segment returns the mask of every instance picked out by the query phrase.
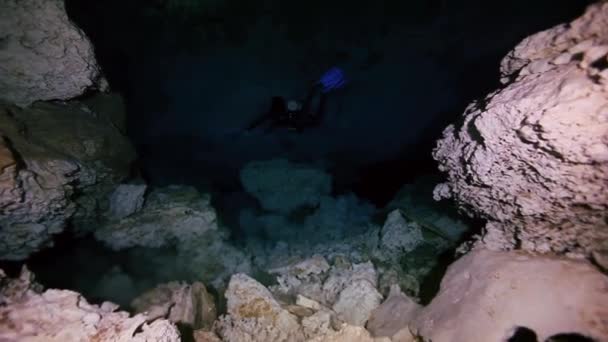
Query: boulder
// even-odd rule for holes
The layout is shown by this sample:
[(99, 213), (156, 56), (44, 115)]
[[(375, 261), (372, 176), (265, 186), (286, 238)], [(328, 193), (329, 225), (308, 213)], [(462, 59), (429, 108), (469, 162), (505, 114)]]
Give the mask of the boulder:
[(109, 211), (108, 215), (110, 220), (119, 220), (127, 217), (139, 211), (143, 206), (145, 193), (147, 188), (147, 184), (120, 184), (110, 196)]
[(440, 291), (430, 304), (421, 310), (411, 324), (412, 330), (424, 338), (435, 342), (454, 341), (501, 341), (509, 339), (516, 327), (527, 327), (535, 332), (539, 340), (543, 341), (551, 336), (563, 333), (577, 333), (601, 341), (608, 340), (608, 325), (605, 319), (608, 315), (608, 278), (588, 262), (561, 257), (533, 255), (522, 251), (501, 252), (479, 249), (469, 253), (450, 266), (442, 281)]
[(21, 106), (26, 106), (36, 101), (51, 100), (67, 100), (83, 94), (87, 89), (94, 88), (104, 89), (107, 85), (100, 75), (100, 69), (96, 61), (93, 47), (86, 35), (69, 20), (63, 0), (7, 0), (0, 3), (0, 63), (0, 99)]
[(483, 99), (470, 104), (464, 114), (462, 122), (448, 126), (433, 153), (441, 171), (447, 173), (448, 181), (438, 186), (435, 192), (436, 198), (453, 197), (462, 210), (488, 221), (479, 242), (487, 248), (498, 250), (521, 249), (546, 253), (550, 252), (572, 256), (589, 256), (595, 251), (608, 249), (608, 2), (599, 2), (588, 7), (584, 15), (568, 24), (563, 24), (526, 38), (502, 60), (501, 67), (504, 87)]
[(401, 290), (398, 285), (394, 285), (391, 289), (388, 297), (380, 306), (373, 310), (366, 326), (366, 327), (374, 337), (388, 337), (392, 338), (403, 330), (408, 328), (409, 323), (414, 319), (421, 306), (401, 292)]
[(319, 205), (322, 196), (330, 194), (332, 181), (330, 175), (322, 170), (308, 165), (292, 163), (284, 159), (275, 159), (276, 160), (250, 162), (241, 170), (240, 179), (246, 191), (257, 199), (265, 210), (287, 214), (300, 207), (315, 207)]
[(160, 285), (144, 293), (132, 301), (131, 306), (138, 313), (144, 313), (153, 318), (165, 318), (174, 323), (189, 327), (194, 330), (201, 329), (210, 329), (217, 316), (216, 313), (215, 300), (202, 283), (196, 282), (189, 284), (175, 281)]
[(284, 309), (280, 305), (273, 297), (269, 290), (253, 279), (244, 274), (236, 274), (231, 277), (225, 296), (227, 300), (227, 315), (222, 316), (216, 324), (216, 330), (221, 338), (228, 341), (258, 341), (262, 342), (283, 341), (304, 341), (304, 336), (296, 317)]
[(140, 314), (131, 317), (127, 312), (117, 311), (117, 305), (107, 302), (99, 306), (90, 304), (79, 294), (74, 291), (50, 289), (42, 292), (39, 286), (34, 284), (32, 276), (25, 269), (18, 279), (8, 279), (0, 269), (0, 314), (3, 318), (0, 322), (0, 340), (5, 341), (98, 341), (143, 342), (147, 341), (174, 342), (180, 341), (180, 336), (176, 327), (170, 322), (164, 319), (156, 320), (149, 320), (147, 316)]

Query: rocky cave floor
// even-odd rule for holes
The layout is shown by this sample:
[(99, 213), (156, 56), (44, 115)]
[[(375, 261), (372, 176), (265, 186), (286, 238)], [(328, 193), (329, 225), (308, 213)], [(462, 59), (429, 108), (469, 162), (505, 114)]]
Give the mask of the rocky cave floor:
[(350, 193), (335, 193), (333, 176), (321, 166), (276, 158), (252, 161), (240, 169), (239, 180), (244, 192), (227, 195), (183, 185), (151, 186), (140, 177), (135, 149), (126, 136), (124, 102), (119, 95), (109, 92), (89, 40), (66, 16), (63, 0), (0, 2), (0, 31), (10, 33), (1, 41), (0, 60), (11, 67), (0, 69), (0, 288), (0, 341), (357, 341), (364, 342), (457, 341), (608, 341), (608, 4), (605, 0), (592, 5), (577, 19), (525, 38), (503, 59), (500, 69), (502, 87), (482, 100), (471, 103), (459, 122), (447, 126), (433, 151), (442, 178), (424, 177), (403, 186), (390, 203), (380, 209)]

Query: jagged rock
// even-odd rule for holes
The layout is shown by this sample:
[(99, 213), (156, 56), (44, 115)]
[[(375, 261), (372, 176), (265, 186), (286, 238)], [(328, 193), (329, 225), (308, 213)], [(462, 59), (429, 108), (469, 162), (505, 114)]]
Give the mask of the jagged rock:
[(402, 254), (413, 251), (416, 247), (422, 243), (423, 239), (421, 228), (416, 222), (408, 221), (404, 218), (399, 210), (393, 210), (388, 216), (381, 230), (380, 247), (380, 252), (393, 260), (398, 259)]
[(242, 169), (240, 175), (241, 181), (246, 191), (255, 197), (266, 210), (287, 214), (301, 207), (315, 207), (319, 205), (322, 196), (329, 195), (331, 188), (331, 176), (322, 170), (306, 165), (295, 164), (283, 159), (274, 159), (276, 160), (251, 162)]
[(367, 280), (361, 279), (348, 284), (340, 293), (337, 300), (333, 306), (333, 310), (337, 313), (337, 318), (349, 324), (357, 326), (364, 326), (370, 316), (372, 311), (380, 305), (382, 298), (381, 294), (376, 290), (375, 286)]
[[(215, 209), (211, 206), (209, 196), (200, 194), (195, 188), (183, 186), (171, 186), (154, 190), (147, 196), (144, 205), (140, 211), (121, 220), (110, 222), (95, 231), (95, 237), (113, 249), (118, 250), (134, 247), (168, 247), (175, 248), (177, 254), (170, 257), (176, 267), (195, 279), (199, 279), (217, 288), (223, 288), (227, 279), (235, 272), (250, 272), (250, 260), (246, 255), (227, 242), (228, 232), (218, 227)], [(158, 259), (159, 264), (166, 264), (167, 256), (149, 256)]]
[(178, 244), (188, 244), (193, 241), (198, 241), (211, 235), (218, 230), (216, 213), (210, 202), (209, 196), (201, 196), (195, 188), (174, 186), (167, 188), (159, 189), (152, 191), (145, 202), (144, 207), (137, 213), (116, 222), (109, 223), (95, 232), (95, 237), (104, 242), (113, 249), (118, 250), (135, 246), (154, 247), (159, 247)]
[(92, 229), (95, 223), (101, 221), (108, 206), (108, 196), (118, 182), (128, 176), (131, 164), (135, 157), (134, 149), (126, 138), (106, 120), (96, 116), (76, 101), (65, 104), (37, 103), (26, 109), (0, 105), (0, 207), (2, 211), (0, 219), (0, 259), (19, 260), (51, 244), (53, 235), (63, 231), (68, 219), (76, 231)]
[(410, 321), (414, 318), (421, 306), (402, 293), (398, 285), (394, 285), (391, 290), (387, 299), (378, 307), (373, 311), (367, 323), (366, 328), (371, 332), (372, 336), (379, 337), (383, 336), (392, 338), (402, 330), (407, 328)]
[(188, 326), (193, 329), (210, 329), (217, 316), (214, 299), (212, 295), (208, 293), (204, 285), (199, 282), (188, 284), (181, 282), (168, 282), (170, 283), (160, 285), (134, 299), (131, 304), (135, 311), (139, 313), (145, 313), (152, 318), (165, 318), (174, 323), (178, 323)]
[(281, 307), (265, 287), (244, 274), (236, 274), (231, 277), (225, 296), (227, 300), (227, 315), (221, 317), (216, 323), (216, 330), (221, 338), (228, 341), (258, 341), (262, 342), (283, 341), (304, 341), (304, 335), (296, 317)]
[(453, 341), (506, 341), (515, 326), (525, 326), (536, 332), (539, 340), (544, 341), (547, 337), (561, 333), (578, 333), (602, 341), (608, 339), (608, 326), (605, 320), (608, 315), (608, 278), (586, 262), (557, 257), (531, 255), (521, 251), (513, 252), (498, 252), (481, 249), (472, 251), (450, 266), (441, 284), (440, 292), (427, 307), (421, 309), (410, 326), (419, 335), (434, 342)]
[(448, 173), (449, 183), (440, 185), (435, 192), (437, 198), (452, 196), (464, 210), (488, 220), (481, 242), (488, 248), (496, 250), (522, 249), (531, 251), (560, 253), (572, 256), (589, 256), (593, 251), (607, 248), (608, 238), (608, 3), (600, 2), (590, 6), (584, 15), (570, 23), (561, 25), (526, 38), (502, 61), (501, 68), (505, 87), (470, 105), (465, 112), (462, 124), (448, 126), (434, 151), (434, 157), (440, 164), (440, 170)]
[(136, 315), (131, 318), (127, 312), (115, 312), (117, 306), (107, 302), (99, 306), (90, 304), (79, 294), (72, 291), (51, 289), (41, 292), (32, 283), (32, 276), (25, 271), (20, 278), (12, 280), (0, 277), (0, 283), (2, 287), (0, 291), (0, 314), (3, 318), (0, 322), (0, 341), (118, 341), (125, 342), (136, 341), (140, 342), (151, 341), (174, 342), (180, 341), (179, 331), (171, 322), (164, 320), (149, 321), (145, 315)]
[(127, 217), (139, 211), (143, 207), (144, 199), (144, 195), (147, 188), (147, 184), (120, 184), (110, 196), (109, 211), (108, 217), (112, 220), (119, 220)]
[(66, 13), (63, 0), (7, 0), (0, 3), (0, 62), (0, 99), (25, 107), (35, 101), (46, 100), (67, 100), (80, 95), (90, 87), (105, 88), (104, 82), (100, 76), (100, 71), (95, 58), (92, 44), (81, 30), (71, 23)]
[(334, 332), (331, 326), (331, 313), (325, 310), (321, 310), (308, 317), (303, 318), (301, 323), (304, 335), (308, 339), (329, 334)]
[(326, 307), (332, 307), (336, 302), (340, 293), (350, 285), (358, 281), (363, 281), (367, 282), (375, 289), (378, 277), (375, 269), (372, 263), (368, 262), (357, 264), (352, 264), (346, 260), (338, 258), (331, 267), (323, 256), (316, 255), (312, 258), (297, 262), (287, 266), (269, 270), (270, 274), (276, 274), (278, 284), (270, 287), (271, 291), (278, 297), (297, 297), (297, 295), (302, 295)]

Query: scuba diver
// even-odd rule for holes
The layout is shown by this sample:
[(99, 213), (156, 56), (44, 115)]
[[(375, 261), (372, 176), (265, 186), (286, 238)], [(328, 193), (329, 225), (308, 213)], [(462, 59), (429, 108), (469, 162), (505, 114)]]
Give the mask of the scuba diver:
[(307, 96), (302, 104), (294, 100), (286, 101), (284, 97), (275, 95), (272, 99), (270, 108), (268, 112), (254, 121), (247, 127), (247, 131), (252, 130), (261, 125), (270, 122), (269, 129), (273, 129), (277, 127), (285, 127), (289, 130), (300, 132), (307, 127), (316, 127), (321, 123), (324, 116), (327, 97), (328, 93), (334, 90), (342, 88), (347, 82), (344, 73), (340, 68), (335, 67), (328, 70), (310, 89)]

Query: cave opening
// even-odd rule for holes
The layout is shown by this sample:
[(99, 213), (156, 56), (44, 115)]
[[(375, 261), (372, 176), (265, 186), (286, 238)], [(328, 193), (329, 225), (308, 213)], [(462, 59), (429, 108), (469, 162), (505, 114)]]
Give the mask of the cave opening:
[[(435, 201), (433, 191), (446, 177), (439, 173), (432, 152), (445, 127), (459, 121), (468, 103), (502, 86), (498, 71), (501, 60), (523, 38), (578, 16), (591, 1), (547, 0), (515, 0), (498, 4), (480, 0), (386, 1), (319, 0), (291, 4), (277, 0), (252, 1), (108, 0), (65, 0), (68, 16), (91, 40), (99, 64), (111, 90), (123, 97), (126, 116), (125, 131), (138, 156), (123, 184), (144, 197), (146, 214), (122, 217), (112, 226), (143, 225), (172, 226), (181, 232), (131, 238), (151, 242), (124, 249), (122, 242), (105, 243), (109, 239), (121, 240), (105, 230), (75, 228), (77, 221), (56, 238), (56, 246), (33, 255), (26, 261), (44, 285), (79, 290), (95, 303), (111, 300), (129, 308), (134, 297), (158, 284), (176, 280), (203, 281), (219, 298), (228, 276), (238, 271), (255, 273), (260, 281), (271, 278), (264, 267), (283, 261), (320, 254), (346, 255), (354, 261), (364, 261), (361, 250), (375, 249), (394, 227), (408, 227), (406, 237), (418, 242), (388, 256), (373, 255), (380, 268), (392, 270), (404, 292), (426, 304), (435, 296), (446, 267), (455, 260), (457, 247), (481, 230), (484, 220), (467, 217), (450, 201)], [(284, 105), (306, 106), (308, 94), (314, 94), (320, 120), (305, 126), (276, 124), (273, 118), (261, 125), (251, 124), (270, 111), (274, 97), (281, 97)], [(221, 241), (201, 238), (212, 233), (189, 231), (195, 225), (217, 227)], [(331, 70), (339, 70), (341, 79), (329, 86), (324, 81)], [(3, 268), (15, 271), (22, 263), (2, 263)], [(78, 100), (92, 102), (95, 95), (87, 94)], [(155, 238), (170, 241), (165, 245), (154, 245)], [(195, 253), (201, 249), (210, 251), (206, 255)]]

